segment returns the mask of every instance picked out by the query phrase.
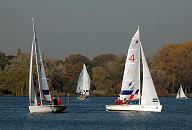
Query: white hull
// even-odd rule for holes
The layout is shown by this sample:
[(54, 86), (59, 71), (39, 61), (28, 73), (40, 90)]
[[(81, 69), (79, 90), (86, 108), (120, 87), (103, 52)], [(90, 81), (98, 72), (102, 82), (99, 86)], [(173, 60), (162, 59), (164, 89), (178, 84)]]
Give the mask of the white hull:
[(63, 112), (67, 107), (67, 105), (45, 105), (43, 106), (29, 106), (29, 109), (30, 113), (43, 113), (58, 112)]
[(147, 105), (148, 106), (142, 105), (129, 105), (125, 104), (123, 105), (106, 105), (106, 111), (142, 111), (157, 112), (161, 112), (162, 106), (162, 105), (151, 106)]
[(176, 97), (176, 99), (189, 99), (186, 97)]
[(80, 96), (76, 98), (79, 100), (85, 100), (87, 98), (83, 96), (83, 97)]
[(30, 113), (47, 113), (52, 112), (52, 107), (48, 105), (46, 106), (29, 106), (29, 109)]

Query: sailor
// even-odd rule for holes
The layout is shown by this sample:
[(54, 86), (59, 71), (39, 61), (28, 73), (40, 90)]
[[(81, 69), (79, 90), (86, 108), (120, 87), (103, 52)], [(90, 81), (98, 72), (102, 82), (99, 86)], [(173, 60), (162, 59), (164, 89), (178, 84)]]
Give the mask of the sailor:
[(39, 106), (41, 106), (41, 101), (40, 101), (36, 104)]
[(124, 104), (128, 103), (127, 102), (126, 98), (124, 98), (123, 103)]
[(58, 105), (57, 99), (53, 96), (53, 101), (54, 105)]
[(57, 104), (60, 105), (61, 105), (61, 100), (59, 96), (57, 99)]

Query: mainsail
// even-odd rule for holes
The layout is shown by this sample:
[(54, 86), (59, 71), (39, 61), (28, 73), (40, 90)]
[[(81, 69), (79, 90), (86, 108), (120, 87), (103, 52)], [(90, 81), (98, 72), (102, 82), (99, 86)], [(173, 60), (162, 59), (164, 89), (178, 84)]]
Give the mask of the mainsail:
[(76, 92), (79, 93), (83, 94), (87, 96), (89, 95), (90, 87), (90, 78), (86, 68), (85, 64), (83, 64), (83, 68), (79, 76), (77, 88)]
[(82, 70), (79, 76), (78, 83), (76, 91), (77, 93), (81, 93), (81, 92), (83, 89), (83, 70)]
[(180, 89), (178, 91), (176, 98), (187, 98), (186, 95), (185, 95), (181, 85), (180, 84)]
[(143, 68), (143, 83), (142, 92), (141, 105), (160, 105), (160, 104), (155, 88), (151, 75), (149, 70), (145, 56), (141, 45), (142, 60)]
[(121, 90), (120, 99), (123, 100), (125, 98), (129, 100), (137, 99), (140, 98), (140, 45), (139, 28), (138, 28), (137, 32), (136, 32), (131, 41), (131, 43), (129, 47), (127, 56), (125, 66), (123, 78)]
[(36, 33), (35, 26), (33, 19), (32, 18), (33, 24), (33, 30), (34, 34), (33, 43), (35, 46), (35, 52), (36, 60), (36, 64), (38, 79), (39, 86), (40, 96), (41, 101), (49, 101), (47, 102), (51, 101), (51, 97), (48, 86), (47, 79), (46, 77), (44, 68), (42, 59), (39, 45), (38, 45)]
[(32, 71), (33, 57), (33, 52), (34, 48), (33, 50), (34, 44), (34, 42), (32, 42), (31, 56), (30, 63), (29, 78), (29, 102), (30, 106), (31, 106), (35, 105), (36, 107), (37, 103), (36, 95), (34, 87), (33, 75)]

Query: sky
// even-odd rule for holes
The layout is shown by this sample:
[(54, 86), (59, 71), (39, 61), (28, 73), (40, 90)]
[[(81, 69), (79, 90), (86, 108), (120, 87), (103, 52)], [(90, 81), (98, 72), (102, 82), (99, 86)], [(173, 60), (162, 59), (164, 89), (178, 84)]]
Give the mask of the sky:
[(33, 16), (36, 24), (36, 28), (38, 39), (42, 52), (48, 57), (58, 59), (63, 59), (73, 53), (79, 53), (88, 57), (92, 58), (101, 54), (106, 54), (110, 53), (118, 55), (126, 55), (131, 39), (137, 29), (138, 24), (140, 27), (140, 36), (144, 51), (148, 57), (157, 52), (159, 48), (168, 43), (180, 43), (184, 41), (192, 40), (191, 33), (192, 35), (192, 7), (191, 9), (192, 0), (0, 0), (0, 50), (8, 54), (16, 54), (18, 48), (25, 52), (29, 52), (30, 53), (33, 34), (31, 17)]

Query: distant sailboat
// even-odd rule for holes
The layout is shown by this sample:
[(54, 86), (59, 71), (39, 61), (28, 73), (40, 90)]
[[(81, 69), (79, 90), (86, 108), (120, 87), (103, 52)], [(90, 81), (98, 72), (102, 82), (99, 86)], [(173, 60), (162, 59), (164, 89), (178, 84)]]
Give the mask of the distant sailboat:
[[(32, 43), (31, 56), (30, 63), (29, 80), (29, 109), (30, 113), (37, 113), (54, 112), (61, 112), (65, 110), (67, 106), (65, 105), (54, 105), (53, 102), (49, 89), (46, 76), (45, 73), (44, 67), (43, 65), (43, 61), (41, 55), (40, 48), (37, 41), (35, 26), (33, 18), (32, 17), (33, 26), (33, 30), (34, 34)], [(36, 66), (38, 78), (38, 83), (40, 95), (39, 99), (40, 97), (40, 102), (38, 105), (37, 100), (37, 99), (34, 86), (33, 76), (32, 72), (33, 68), (33, 60), (34, 50), (35, 52)]]
[[(161, 112), (162, 106), (159, 101), (154, 85), (149, 69), (147, 63), (143, 50), (140, 40), (139, 31), (139, 27), (137, 31), (131, 41), (130, 47), (129, 47), (126, 61), (125, 66), (122, 84), (120, 96), (116, 101), (116, 105), (106, 105), (106, 110), (109, 111), (146, 111), (157, 112)], [(142, 88), (141, 90), (140, 71), (140, 59), (142, 59), (143, 75), (143, 81)], [(142, 89), (142, 94), (141, 92)]]
[(187, 99), (186, 95), (185, 94), (181, 85), (180, 86), (180, 87), (177, 93), (176, 99)]
[(79, 95), (80, 94), (81, 95), (77, 98), (80, 100), (84, 100), (88, 95), (89, 97), (90, 87), (90, 78), (86, 68), (85, 64), (83, 64), (83, 68), (79, 76), (78, 83), (76, 91)]

